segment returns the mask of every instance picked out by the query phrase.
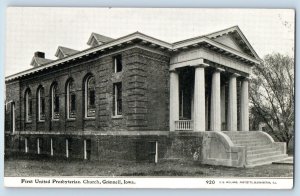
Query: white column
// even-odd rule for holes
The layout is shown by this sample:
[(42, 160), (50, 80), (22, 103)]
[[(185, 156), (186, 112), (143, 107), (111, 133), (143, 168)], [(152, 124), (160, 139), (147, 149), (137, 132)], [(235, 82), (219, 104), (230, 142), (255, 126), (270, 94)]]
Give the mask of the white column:
[(240, 109), (241, 107), (240, 118), (240, 130), (243, 131), (249, 131), (249, 107), (248, 102), (249, 104), (248, 97), (248, 78), (247, 80), (246, 78), (242, 80), (241, 85), (241, 101)]
[(169, 108), (170, 113), (170, 117), (169, 121), (170, 131), (175, 131), (175, 121), (179, 120), (179, 77), (177, 72), (175, 71), (170, 71), (170, 110)]
[(228, 131), (237, 131), (237, 82), (236, 80), (237, 74), (233, 74), (230, 76), (229, 83), (229, 89), (228, 106), (228, 113), (227, 117), (228, 127)]
[(226, 93), (227, 95), (226, 91), (226, 87), (225, 84), (222, 84), (221, 87), (221, 126), (222, 130), (224, 130), (223, 128), (223, 124), (226, 124)]
[(211, 113), (210, 130), (213, 131), (221, 131), (221, 111), (220, 92), (220, 70), (218, 69), (214, 71), (214, 73), (212, 74), (212, 78), (211, 97)]
[(206, 65), (199, 65), (195, 68), (195, 72), (194, 91), (194, 105), (193, 103), (194, 109), (194, 131), (205, 131), (206, 128), (205, 123), (205, 77), (205, 69)]

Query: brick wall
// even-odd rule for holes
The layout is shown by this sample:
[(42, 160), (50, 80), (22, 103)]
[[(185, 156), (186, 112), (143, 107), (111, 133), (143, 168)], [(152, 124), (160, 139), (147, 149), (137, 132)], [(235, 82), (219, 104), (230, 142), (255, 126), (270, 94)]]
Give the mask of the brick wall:
[[(18, 81), (10, 82), (6, 83), (6, 100), (14, 100), (16, 103), (17, 125), (17, 131), (22, 131), (51, 132), (56, 131), (60, 132), (85, 131), (150, 131), (155, 130), (168, 131), (169, 72), (168, 73), (169, 60), (168, 56), (159, 54), (142, 49), (138, 47), (134, 47), (129, 49), (124, 48), (122, 51), (115, 51), (101, 55), (90, 56), (79, 60), (69, 62), (55, 68), (25, 77)], [(96, 115), (95, 119), (84, 119), (84, 79), (88, 74), (94, 74), (96, 83)], [(76, 120), (68, 120), (66, 116), (66, 82), (73, 77), (76, 91)], [(115, 82), (122, 82), (122, 102), (123, 114), (121, 118), (112, 118), (113, 86)], [(58, 85), (58, 91), (60, 98), (60, 109), (59, 113), (60, 117), (59, 121), (51, 121), (51, 85), (56, 82)], [(45, 122), (39, 122), (37, 114), (37, 90), (40, 85), (44, 86), (45, 94)], [(32, 122), (28, 123), (25, 122), (25, 92), (29, 87), (31, 91), (33, 111), (32, 116)], [(118, 54), (122, 55), (123, 72), (114, 73), (113, 66), (113, 57)], [(8, 128), (10, 122), (6, 122)], [(9, 115), (9, 110), (6, 115)]]
[(20, 107), (21, 103), (20, 96), (20, 83), (19, 81), (15, 81), (8, 84), (6, 84), (6, 89), (5, 94), (6, 92), (5, 102), (7, 103), (5, 107), (5, 132), (12, 132), (12, 108), (11, 106), (13, 102), (15, 105), (15, 121), (16, 125), (15, 130), (17, 130), (17, 131), (21, 129), (21, 112)]

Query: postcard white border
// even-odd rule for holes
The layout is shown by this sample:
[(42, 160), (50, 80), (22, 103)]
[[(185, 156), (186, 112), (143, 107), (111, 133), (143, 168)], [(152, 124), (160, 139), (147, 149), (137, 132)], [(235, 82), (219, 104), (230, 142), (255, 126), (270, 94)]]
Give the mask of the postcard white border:
[[(29, 0), (25, 3), (13, 3), (13, 0), (9, 0), (1, 4), (1, 10), (3, 11), (8, 4), (13, 5), (24, 6), (28, 5), (35, 6), (73, 6), (105, 6), (103, 7), (112, 6), (134, 6), (175, 7), (182, 7), (183, 5), (186, 7), (231, 7), (248, 8), (253, 7), (260, 8), (258, 7), (281, 8), (300, 8), (299, 0), (283, 1), (279, 0), (267, 1), (269, 5), (264, 1), (257, 0), (249, 1), (244, 1), (222, 0), (224, 1), (214, 0), (206, 1), (206, 3), (196, 3), (196, 1), (187, 1), (173, 0), (168, 3), (162, 2), (164, 1), (155, 0), (150, 4), (145, 0), (140, 1), (138, 0), (128, 1), (116, 3), (107, 3), (109, 2), (100, 3), (95, 0), (89, 0), (84, 3), (80, 0), (75, 0), (71, 2), (67, 2), (66, 0), (49, 2), (47, 1)], [(245, 190), (240, 190), (235, 192), (222, 192), (222, 195), (229, 195), (233, 196), (242, 194), (245, 196), (256, 194), (254, 195), (276, 195), (283, 194), (276, 190), (268, 192), (248, 192)], [(0, 171), (2, 179), (0, 181), (2, 185), (0, 192), (0, 195), (20, 195), (20, 190), (14, 189), (4, 189), (3, 185), (4, 179), (6, 186), (8, 177), (3, 178), (4, 173)], [(153, 195), (153, 192), (140, 191), (136, 192), (123, 191), (122, 195), (139, 195), (142, 193), (145, 195)], [(115, 193), (112, 195), (119, 195), (120, 192), (93, 192), (85, 189), (84, 194), (99, 195), (99, 193)], [(59, 189), (51, 191), (44, 189), (43, 194), (46, 196), (60, 193)], [(22, 189), (22, 193), (28, 195), (32, 195), (37, 192), (32, 189)], [(5, 24), (4, 22), (0, 25), (1, 29), (0, 35), (2, 35), (0, 38), (4, 43), (4, 39)], [(284, 194), (295, 195), (299, 194), (299, 188), (296, 187), (292, 192), (285, 192)], [(199, 195), (199, 192), (184, 191), (180, 194)], [(220, 192), (214, 192), (212, 190), (201, 193), (208, 193), (211, 195), (216, 195)], [(164, 195), (167, 193), (163, 191), (156, 191), (155, 195)], [(64, 195), (74, 195), (74, 191), (68, 190), (71, 192), (64, 192)], [(0, 159), (1, 160), (0, 167), (3, 172), (3, 155)], [(0, 140), (0, 147), (4, 147), (3, 136)], [(5, 11), (0, 16), (3, 22), (5, 17)], [(1, 53), (3, 53), (5, 45), (3, 44), (0, 48)], [(2, 80), (4, 80), (4, 69), (0, 71), (2, 74)], [(299, 172), (294, 172), (296, 179), (299, 177)], [(0, 64), (4, 67), (4, 58), (2, 58)], [(178, 192), (168, 192), (178, 196)], [(3, 86), (0, 95), (4, 95)], [(299, 115), (296, 115), (296, 122), (299, 120)], [(295, 185), (299, 185), (299, 181), (295, 180)], [(299, 24), (298, 15), (295, 23)], [(298, 79), (296, 86), (297, 92), (299, 80)], [(298, 146), (296, 145), (295, 151), (298, 152)], [(297, 45), (298, 45), (300, 39), (296, 39)], [(297, 163), (294, 168), (295, 169), (299, 167)], [(279, 179), (284, 181), (293, 179)], [(299, 107), (297, 104), (296, 114)], [(299, 50), (297, 50), (297, 56), (299, 55)], [(296, 155), (297, 160), (294, 162), (298, 163), (298, 159)], [(300, 71), (296, 69), (298, 75)], [(296, 142), (300, 139), (296, 138)], [(2, 126), (2, 133), (4, 133)], [(296, 131), (298, 126), (296, 125)], [(14, 179), (9, 179), (10, 180), (16, 180)]]
[(293, 188), (293, 178), (200, 178), (190, 177), (178, 178), (174, 177), (170, 178), (162, 177), (157, 178), (149, 177), (146, 178), (132, 177), (71, 177), (4, 177), (4, 185), (7, 187), (21, 187), (52, 188), (160, 188), (183, 189), (195, 189), (199, 188), (204, 189), (289, 189)]

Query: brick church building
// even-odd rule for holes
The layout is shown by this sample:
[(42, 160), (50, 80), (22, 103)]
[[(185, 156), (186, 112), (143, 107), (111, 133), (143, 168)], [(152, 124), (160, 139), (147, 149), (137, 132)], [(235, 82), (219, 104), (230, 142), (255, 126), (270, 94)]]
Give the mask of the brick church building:
[(35, 52), (31, 62), (31, 69), (6, 77), (5, 128), (5, 151), (8, 155), (12, 153), (21, 153), (30, 156), (40, 156), (45, 155), (50, 157), (106, 161), (113, 160), (142, 161), (159, 162), (163, 160), (177, 160), (181, 159), (198, 161), (204, 164), (221, 165), (237, 167), (249, 167), (273, 162), (286, 158), (286, 143), (275, 142), (267, 133), (259, 131), (249, 131), (248, 96), (249, 77), (253, 66), (260, 64), (260, 59), (239, 28), (236, 26), (209, 34), (173, 43), (169, 43), (138, 32), (115, 39), (92, 33), (87, 43), (90, 47), (82, 51), (59, 46), (55, 55), (57, 59), (53, 60), (45, 58), (44, 52)]

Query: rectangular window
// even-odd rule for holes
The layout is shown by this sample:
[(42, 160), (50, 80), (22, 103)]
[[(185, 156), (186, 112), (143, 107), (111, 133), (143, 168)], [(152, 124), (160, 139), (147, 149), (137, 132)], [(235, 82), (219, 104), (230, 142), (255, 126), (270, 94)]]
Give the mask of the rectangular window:
[(121, 72), (122, 70), (122, 56), (120, 55), (118, 55), (114, 57), (114, 73)]
[(156, 141), (151, 142), (153, 141), (149, 142), (148, 146), (149, 148), (149, 161), (153, 163), (157, 163), (158, 161), (158, 142)]
[(122, 115), (122, 83), (115, 83), (113, 86), (113, 115), (115, 116)]

